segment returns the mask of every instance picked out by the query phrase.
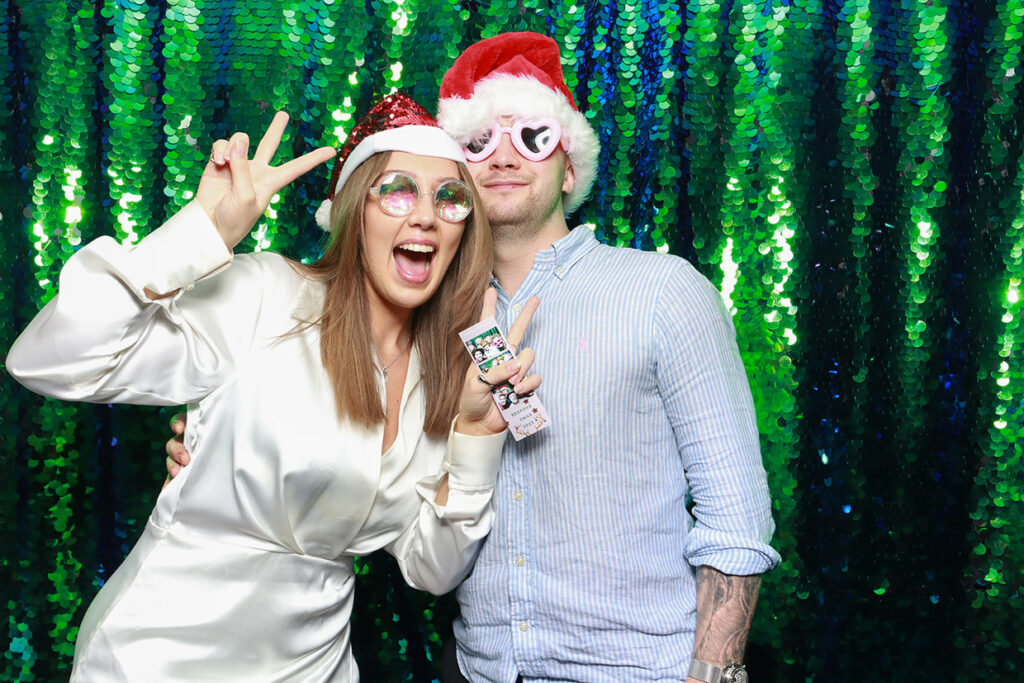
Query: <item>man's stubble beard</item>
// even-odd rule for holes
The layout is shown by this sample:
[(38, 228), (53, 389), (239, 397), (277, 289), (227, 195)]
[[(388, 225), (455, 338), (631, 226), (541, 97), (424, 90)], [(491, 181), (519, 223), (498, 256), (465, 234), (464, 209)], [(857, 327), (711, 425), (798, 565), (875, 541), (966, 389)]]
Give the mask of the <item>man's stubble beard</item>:
[(544, 230), (550, 218), (558, 209), (560, 202), (554, 200), (548, 207), (536, 197), (532, 196), (516, 203), (512, 202), (493, 201), (488, 209), (487, 214), (492, 233), (492, 239), (495, 244), (518, 244), (530, 242)]
[(507, 205), (488, 212), (488, 218), (491, 228), (493, 241), (497, 244), (520, 243), (528, 241), (541, 232), (543, 224), (536, 212), (524, 202), (522, 205), (513, 207)]

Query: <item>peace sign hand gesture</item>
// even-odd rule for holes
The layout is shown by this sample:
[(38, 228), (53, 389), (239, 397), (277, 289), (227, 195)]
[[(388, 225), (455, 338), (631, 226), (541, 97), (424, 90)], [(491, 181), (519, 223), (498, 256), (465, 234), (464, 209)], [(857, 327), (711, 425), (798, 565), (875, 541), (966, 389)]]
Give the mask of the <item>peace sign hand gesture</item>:
[(249, 232), (266, 209), (275, 193), (305, 173), (335, 156), (336, 152), (333, 148), (323, 147), (275, 167), (269, 165), (276, 152), (289, 119), (287, 113), (278, 111), (264, 134), (252, 159), (248, 159), (249, 139), (245, 133), (237, 132), (228, 140), (219, 140), (214, 143), (210, 160), (205, 169), (196, 193), (196, 200), (205, 211), (217, 229), (229, 250), (233, 249)]
[[(472, 362), (467, 372), (460, 401), (459, 415), (456, 421), (455, 430), (461, 433), (476, 435), (496, 434), (505, 430), (507, 425), (491, 395), (491, 388), (508, 380), (517, 394), (523, 395), (535, 392), (541, 383), (541, 376), (529, 372), (535, 358), (535, 351), (530, 348), (519, 348), (515, 360), (491, 368), (486, 373), (480, 373)], [(540, 302), (537, 297), (529, 297), (506, 336), (507, 342), (517, 349)], [(490, 287), (485, 294), (481, 312), (481, 321), (494, 316), (496, 311), (496, 291)], [(478, 378), (478, 374), (484, 378), (482, 383)]]

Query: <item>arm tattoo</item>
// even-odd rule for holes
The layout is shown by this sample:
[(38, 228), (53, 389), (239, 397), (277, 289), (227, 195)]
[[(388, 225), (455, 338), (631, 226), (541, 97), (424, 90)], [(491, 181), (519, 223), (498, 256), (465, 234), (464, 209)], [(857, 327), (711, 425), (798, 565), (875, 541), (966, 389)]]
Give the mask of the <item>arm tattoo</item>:
[(709, 566), (699, 566), (696, 573), (697, 591), (697, 621), (694, 654), (697, 659), (721, 666), (734, 662), (742, 662), (744, 652), (757, 600), (761, 576), (738, 576), (725, 574)]

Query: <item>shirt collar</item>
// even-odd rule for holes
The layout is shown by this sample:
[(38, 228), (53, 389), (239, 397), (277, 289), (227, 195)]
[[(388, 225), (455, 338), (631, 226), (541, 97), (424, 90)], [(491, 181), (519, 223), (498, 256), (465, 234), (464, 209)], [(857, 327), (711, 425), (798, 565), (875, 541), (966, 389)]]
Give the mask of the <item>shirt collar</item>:
[[(533, 271), (553, 271), (556, 277), (563, 280), (572, 267), (594, 248), (600, 245), (594, 234), (595, 225), (591, 224), (582, 224), (573, 229), (566, 235), (556, 241), (549, 248), (536, 252), (532, 268)], [(492, 273), (491, 280), (492, 284), (498, 284), (497, 278)]]

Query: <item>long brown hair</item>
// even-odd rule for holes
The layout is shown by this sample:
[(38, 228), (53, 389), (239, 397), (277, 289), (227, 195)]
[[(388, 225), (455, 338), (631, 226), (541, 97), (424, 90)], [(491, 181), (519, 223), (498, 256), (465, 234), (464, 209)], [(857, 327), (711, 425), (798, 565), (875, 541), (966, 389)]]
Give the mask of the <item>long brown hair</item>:
[[(333, 388), (339, 416), (369, 426), (380, 424), (385, 418), (374, 375), (374, 356), (364, 262), (363, 226), (364, 206), (370, 187), (387, 166), (391, 153), (374, 154), (354, 171), (331, 204), (331, 239), (321, 259), (310, 265), (295, 264), (309, 278), (327, 283), (323, 312), (316, 322), (321, 327), (321, 357)], [(477, 191), (465, 164), (459, 163), (459, 176), (472, 189), (474, 208), (466, 222), (458, 250), (434, 295), (414, 313), (413, 335), (420, 357), (421, 379), (426, 398), (425, 433), (434, 436), (446, 435), (457, 412), (464, 378), (470, 360), (457, 333), (475, 323), (491, 270), (493, 256), (490, 229)]]

